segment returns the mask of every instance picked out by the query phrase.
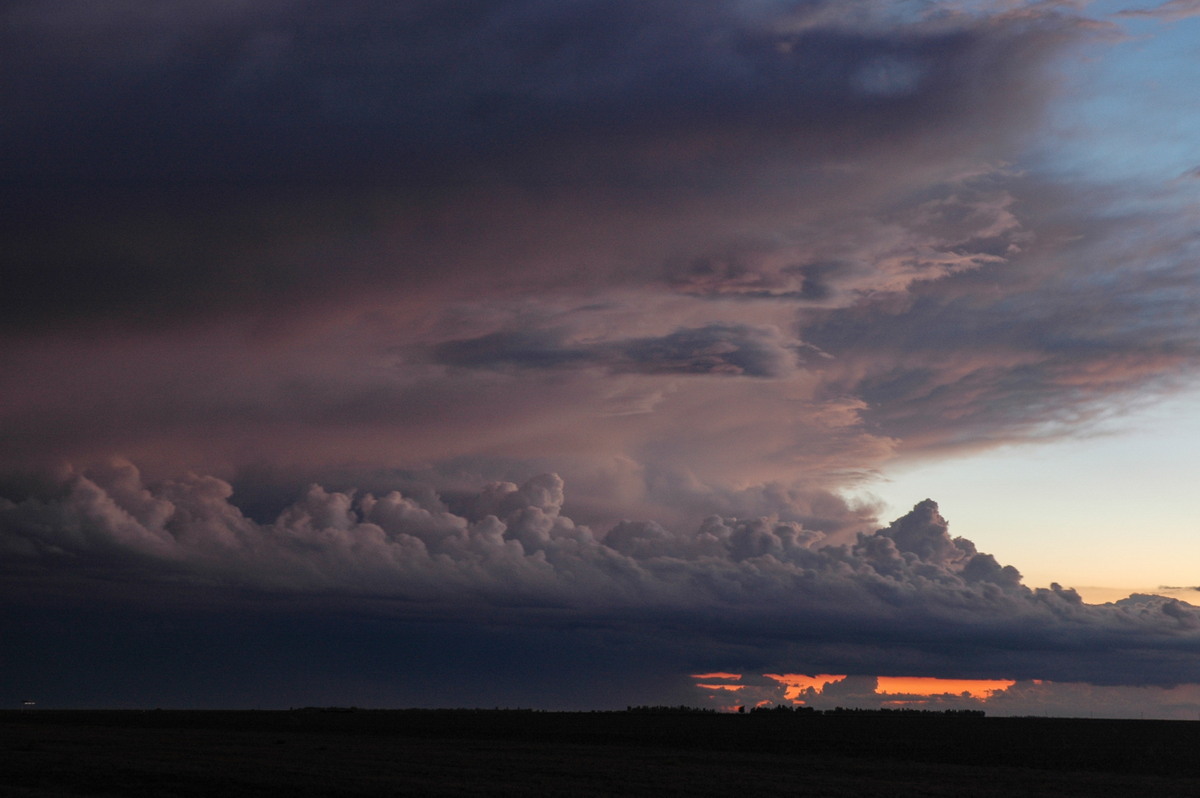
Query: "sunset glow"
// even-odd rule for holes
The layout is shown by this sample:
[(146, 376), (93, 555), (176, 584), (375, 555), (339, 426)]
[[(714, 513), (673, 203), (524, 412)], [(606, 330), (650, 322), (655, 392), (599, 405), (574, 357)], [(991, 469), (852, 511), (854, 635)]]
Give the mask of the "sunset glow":
[(922, 696), (929, 696), (947, 694), (966, 694), (976, 698), (986, 698), (995, 692), (1009, 688), (1015, 684), (1015, 680), (972, 680), (923, 677), (878, 677), (878, 685), (877, 692), (883, 695), (892, 694), (900, 694)]
[(773, 674), (769, 673), (764, 675), (779, 682), (787, 687), (785, 697), (789, 699), (796, 699), (801, 692), (811, 688), (819, 690), (829, 683), (838, 682), (846, 678), (845, 675), (820, 674), (813, 676), (809, 676), (801, 674)]
[[(1015, 685), (1016, 680), (978, 680), (923, 677), (893, 677), (881, 676), (870, 681), (870, 694), (882, 698), (881, 705), (902, 705), (919, 703), (920, 697), (951, 695), (984, 700)], [(782, 697), (790, 701), (804, 703), (800, 698), (810, 692), (819, 695), (847, 680), (848, 676), (827, 674), (809, 675), (792, 673), (782, 674), (767, 673), (762, 676), (785, 687)], [(745, 690), (748, 686), (740, 683), (743, 677), (736, 674), (722, 673), (720, 678), (728, 680), (729, 684), (697, 683), (697, 687), (707, 690)], [(771, 699), (760, 699), (759, 704), (769, 704)], [(900, 696), (895, 699), (887, 699), (888, 696)], [(1042, 684), (1037, 679), (1032, 684)]]

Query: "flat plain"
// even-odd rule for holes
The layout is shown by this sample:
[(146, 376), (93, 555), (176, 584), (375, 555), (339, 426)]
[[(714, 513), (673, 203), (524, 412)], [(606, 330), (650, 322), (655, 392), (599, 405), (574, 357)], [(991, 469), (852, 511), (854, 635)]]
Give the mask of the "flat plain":
[(493, 710), (303, 710), (287, 711), (0, 711), (0, 793), (9, 796), (433, 796), (548, 795), (829, 796), (1200, 796), (1200, 722), (890, 715), (572, 713)]

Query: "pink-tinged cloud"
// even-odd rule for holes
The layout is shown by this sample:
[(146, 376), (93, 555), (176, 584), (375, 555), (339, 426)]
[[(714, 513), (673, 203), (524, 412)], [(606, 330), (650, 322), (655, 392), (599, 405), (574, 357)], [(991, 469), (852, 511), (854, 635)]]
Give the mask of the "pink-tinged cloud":
[(1200, 15), (1200, 4), (1195, 0), (1168, 0), (1168, 1), (1149, 8), (1125, 9), (1116, 13), (1116, 17), (1135, 18), (1151, 18), (1165, 21), (1174, 22)]

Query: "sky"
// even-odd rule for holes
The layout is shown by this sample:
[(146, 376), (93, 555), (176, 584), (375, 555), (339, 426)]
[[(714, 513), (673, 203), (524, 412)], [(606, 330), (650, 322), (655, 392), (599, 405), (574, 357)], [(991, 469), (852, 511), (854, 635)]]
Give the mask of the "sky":
[(1200, 718), (1200, 538), (1192, 496), (1200, 413), (1197, 241), (1200, 3), (815, 0), (491, 0), (13, 1), (0, 8), (0, 258), (0, 700), (64, 707), (520, 706), (556, 709), (751, 703), (982, 708), (992, 713)]

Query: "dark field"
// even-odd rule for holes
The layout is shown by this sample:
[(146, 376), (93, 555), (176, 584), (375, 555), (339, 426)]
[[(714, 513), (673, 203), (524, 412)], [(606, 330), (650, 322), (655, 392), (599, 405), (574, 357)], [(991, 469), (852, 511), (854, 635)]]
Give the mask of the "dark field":
[(1200, 796), (1200, 722), (1033, 719), (928, 716), (664, 715), (500, 711), (204, 712), (176, 711), (53, 711), (0, 712), (0, 794), (7, 796), (277, 796), (489, 795), (514, 794), (596, 795), (1003, 796)]

